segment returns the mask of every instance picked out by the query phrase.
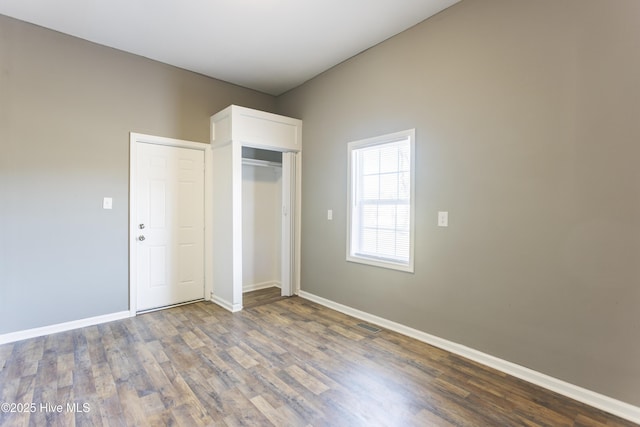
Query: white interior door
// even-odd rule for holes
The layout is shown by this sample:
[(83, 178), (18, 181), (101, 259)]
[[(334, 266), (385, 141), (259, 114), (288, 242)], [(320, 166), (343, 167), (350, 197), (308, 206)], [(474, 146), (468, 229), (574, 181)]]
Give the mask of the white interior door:
[(296, 235), (295, 231), (296, 205), (296, 153), (282, 152), (282, 224), (281, 231), (282, 235), (281, 248), (281, 296), (292, 296), (294, 292), (296, 276), (295, 271), (295, 239)]
[(140, 143), (137, 147), (137, 178), (136, 189), (137, 218), (132, 220), (136, 221), (137, 237), (137, 312), (201, 299), (204, 295), (204, 151), (171, 146)]

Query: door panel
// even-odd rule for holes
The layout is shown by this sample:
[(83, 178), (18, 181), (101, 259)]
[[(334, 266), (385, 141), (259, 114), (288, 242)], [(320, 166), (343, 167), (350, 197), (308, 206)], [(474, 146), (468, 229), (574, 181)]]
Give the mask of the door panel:
[(148, 252), (147, 260), (148, 260), (145, 266), (149, 273), (148, 275), (149, 279), (149, 287), (155, 288), (167, 286), (166, 279), (166, 262), (167, 248), (165, 245), (159, 246), (155, 246), (147, 245), (146, 252)]
[(138, 259), (137, 310), (141, 311), (204, 298), (204, 151), (169, 146), (140, 143), (137, 149), (138, 166), (137, 187), (138, 235), (145, 239), (137, 242)]

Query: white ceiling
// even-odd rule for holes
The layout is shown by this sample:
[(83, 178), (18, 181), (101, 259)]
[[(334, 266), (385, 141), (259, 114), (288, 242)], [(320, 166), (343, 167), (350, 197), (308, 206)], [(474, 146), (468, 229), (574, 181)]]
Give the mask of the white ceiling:
[(54, 0), (0, 0), (0, 13), (64, 33), (267, 93), (277, 95), (295, 87), (337, 64), (426, 19), (461, 0)]

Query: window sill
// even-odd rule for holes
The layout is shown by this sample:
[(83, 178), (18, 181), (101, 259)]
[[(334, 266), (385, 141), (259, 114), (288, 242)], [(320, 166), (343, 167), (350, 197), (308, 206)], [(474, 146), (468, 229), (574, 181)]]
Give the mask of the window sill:
[(400, 271), (410, 273), (414, 273), (414, 266), (412, 260), (407, 264), (389, 261), (371, 258), (349, 255), (347, 255), (346, 260), (350, 262), (368, 265), (382, 268)]

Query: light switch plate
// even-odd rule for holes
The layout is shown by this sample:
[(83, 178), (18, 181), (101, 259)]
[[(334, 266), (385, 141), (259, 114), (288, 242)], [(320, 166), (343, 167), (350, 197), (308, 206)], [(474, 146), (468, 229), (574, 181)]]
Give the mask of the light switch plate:
[(448, 212), (446, 211), (439, 211), (438, 214), (438, 226), (443, 227), (448, 227)]
[(105, 197), (103, 200), (103, 209), (112, 209), (112, 202), (113, 202), (111, 197)]
[(331, 209), (327, 211), (327, 220), (332, 220), (333, 218), (333, 212)]

